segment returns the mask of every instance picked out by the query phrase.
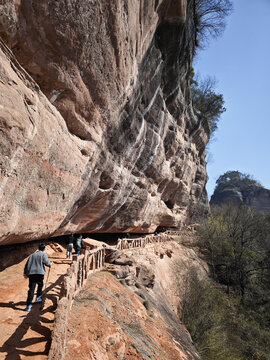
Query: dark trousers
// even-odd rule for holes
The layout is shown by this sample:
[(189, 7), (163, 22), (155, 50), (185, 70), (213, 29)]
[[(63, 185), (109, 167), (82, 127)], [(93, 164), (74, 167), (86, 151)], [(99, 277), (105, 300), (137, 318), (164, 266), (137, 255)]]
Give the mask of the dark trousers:
[(38, 286), (37, 293), (37, 297), (42, 295), (42, 291), (44, 278), (44, 275), (36, 274), (32, 275), (29, 275), (29, 287), (27, 301), (27, 305), (31, 305), (33, 299), (36, 286), (37, 284)]

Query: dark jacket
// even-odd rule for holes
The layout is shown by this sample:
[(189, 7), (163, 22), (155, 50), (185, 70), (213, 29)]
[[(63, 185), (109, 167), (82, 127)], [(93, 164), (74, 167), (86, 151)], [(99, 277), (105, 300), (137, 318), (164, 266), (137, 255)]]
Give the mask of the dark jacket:
[(74, 244), (75, 240), (76, 240), (74, 234), (72, 234), (69, 236), (68, 237), (66, 241), (67, 246), (69, 244)]
[(27, 276), (36, 274), (43, 275), (45, 274), (45, 266), (51, 267), (51, 263), (48, 258), (47, 254), (43, 251), (39, 250), (31, 255), (27, 261), (27, 262), (24, 269), (24, 275)]

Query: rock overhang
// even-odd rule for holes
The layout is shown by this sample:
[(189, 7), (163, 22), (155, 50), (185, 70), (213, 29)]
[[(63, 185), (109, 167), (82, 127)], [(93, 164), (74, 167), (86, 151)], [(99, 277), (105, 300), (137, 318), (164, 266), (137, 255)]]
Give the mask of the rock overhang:
[[(21, 143), (16, 143), (6, 126), (4, 142), (13, 153), (22, 153), (15, 165), (11, 152), (6, 159), (4, 171), (13, 168), (9, 176), (4, 175), (3, 180), (6, 187), (2, 211), (3, 232), (0, 236), (4, 242), (22, 241), (74, 232), (153, 232), (157, 226), (178, 227), (196, 213), (199, 203), (203, 212), (209, 211), (206, 191), (205, 148), (208, 138), (207, 126), (199, 121), (193, 113), (188, 79), (194, 48), (194, 28), (192, 16), (192, 2), (180, 1), (170, 7), (168, 1), (133, 4), (130, 0), (124, 8), (117, 4), (100, 3), (101, 7), (91, 6), (81, 0), (81, 7), (76, 8), (71, 5), (60, 8), (61, 2), (49, 4), (42, 1), (39, 7), (21, 2), (15, 11), (13, 19), (17, 24), (16, 34), (8, 35), (5, 26), (0, 31), (20, 62), (16, 69), (15, 59), (6, 53), (7, 63), (12, 63), (14, 74), (4, 83), (6, 98), (13, 95), (9, 83), (14, 75), (21, 78), (21, 64), (33, 77), (42, 91), (31, 90), (38, 103), (23, 102), (19, 110), (26, 115), (20, 131)], [(18, 119), (21, 115), (14, 105), (30, 91), (27, 79), (23, 78), (10, 110)], [(25, 133), (26, 122), (32, 123), (36, 133), (30, 141)], [(99, 25), (94, 20), (102, 9), (104, 13)], [(82, 26), (87, 19), (85, 26), (75, 27), (80, 21)], [(82, 11), (90, 16), (80, 17)], [(110, 14), (110, 23), (104, 14)], [(49, 126), (44, 126), (44, 118)]]

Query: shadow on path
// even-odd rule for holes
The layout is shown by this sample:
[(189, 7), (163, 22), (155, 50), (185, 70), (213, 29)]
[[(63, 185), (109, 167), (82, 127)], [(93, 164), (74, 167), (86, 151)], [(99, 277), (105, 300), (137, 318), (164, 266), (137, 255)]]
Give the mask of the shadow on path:
[[(17, 327), (15, 331), (0, 348), (0, 353), (7, 353), (5, 359), (6, 360), (21, 360), (21, 355), (26, 356), (47, 355), (49, 351), (51, 343), (51, 331), (45, 324), (53, 323), (55, 321), (46, 318), (46, 313), (54, 313), (57, 306), (57, 299), (58, 299), (64, 275), (61, 275), (56, 282), (52, 283), (48, 288), (44, 290), (43, 295), (53, 303), (44, 309), (40, 311), (40, 303), (34, 304), (30, 312), (27, 312), (21, 324)], [(0, 307), (10, 307), (16, 310), (23, 310), (17, 306), (24, 304), (26, 307), (25, 302), (12, 303), (12, 301), (7, 303), (0, 303)], [(40, 347), (45, 349), (42, 351), (27, 350), (26, 348), (39, 343), (44, 343), (44, 348), (42, 344)], [(23, 339), (29, 330), (34, 331), (38, 336), (29, 338)]]
[(0, 303), (0, 307), (7, 308), (14, 308), (12, 309), (17, 310), (22, 311), (25, 307), (26, 305), (25, 301), (22, 301), (15, 303), (12, 301), (11, 301), (7, 303)]

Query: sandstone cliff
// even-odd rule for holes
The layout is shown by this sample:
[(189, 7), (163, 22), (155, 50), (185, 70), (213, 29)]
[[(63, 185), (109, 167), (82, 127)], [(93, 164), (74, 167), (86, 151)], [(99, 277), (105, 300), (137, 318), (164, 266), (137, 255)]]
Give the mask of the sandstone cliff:
[(2, 39), (0, 47), (1, 67), (0, 127), (1, 145), (0, 164), (1, 168), (0, 179), (1, 208), (0, 213), (1, 244), (13, 243), (77, 232), (153, 232), (157, 226), (170, 227), (180, 226), (198, 212), (208, 212), (208, 203), (206, 191), (205, 148), (209, 135), (208, 123), (199, 122), (193, 112), (189, 84), (189, 74), (194, 48), (195, 30), (193, 20), (194, 0), (102, 1), (68, 0), (48, 1), (2, 0), (0, 6), (0, 34)]
[(231, 201), (237, 204), (245, 204), (249, 206), (255, 210), (266, 213), (270, 212), (270, 190), (257, 185), (251, 185), (245, 188), (241, 188), (232, 186), (229, 185), (222, 188), (221, 189), (217, 188), (211, 198), (210, 205), (220, 205)]

